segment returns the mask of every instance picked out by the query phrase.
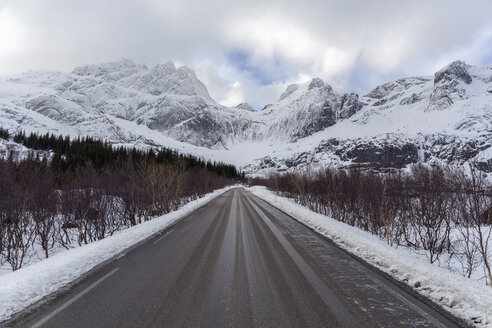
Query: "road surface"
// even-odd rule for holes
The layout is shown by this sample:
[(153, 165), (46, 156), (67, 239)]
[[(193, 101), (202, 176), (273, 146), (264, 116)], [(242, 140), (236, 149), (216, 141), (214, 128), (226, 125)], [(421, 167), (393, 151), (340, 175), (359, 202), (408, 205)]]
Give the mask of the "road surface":
[(380, 274), (333, 245), (333, 244), (275, 208), (242, 189), (237, 188), (227, 192), (191, 214), (170, 228), (95, 272), (64, 294), (6, 325), (18, 327), (215, 327), (457, 327), (453, 322), (407, 293)]

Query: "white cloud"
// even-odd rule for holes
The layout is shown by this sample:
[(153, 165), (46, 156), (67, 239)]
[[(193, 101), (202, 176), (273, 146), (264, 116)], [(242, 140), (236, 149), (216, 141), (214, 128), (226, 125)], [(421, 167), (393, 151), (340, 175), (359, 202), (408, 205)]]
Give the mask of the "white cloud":
[[(90, 0), (79, 2), (60, 0), (4, 0), (0, 7), (0, 76), (30, 69), (51, 69), (70, 70), (77, 65), (107, 61), (125, 57), (150, 65), (174, 60), (194, 68), (210, 90), (211, 95), (220, 102), (230, 104), (246, 100), (259, 107), (276, 99), (287, 84), (318, 76), (339, 87), (350, 89), (361, 89), (397, 76), (431, 74), (436, 69), (459, 57), (474, 64), (492, 64), (491, 45), (492, 23), (490, 16), (492, 5), (491, 0), (446, 0), (384, 1), (311, 0), (309, 5), (295, 0), (251, 0), (242, 2), (215, 0), (203, 2), (188, 0), (152, 0), (130, 1)], [(247, 63), (237, 63), (229, 54), (236, 52), (242, 54)]]
[(463, 45), (455, 50), (444, 54), (432, 65), (432, 69), (436, 70), (446, 65), (451, 61), (457, 59), (461, 59), (472, 65), (480, 65), (484, 63), (492, 64), (492, 26), (491, 28), (483, 31), (469, 44)]
[(235, 81), (235, 82), (227, 86), (227, 91), (224, 99), (220, 101), (221, 104), (225, 106), (229, 106), (231, 107), (241, 103), (245, 101), (244, 100), (243, 89), (240, 82), (239, 81)]
[(17, 18), (8, 7), (3, 7), (5, 8), (0, 9), (0, 58), (12, 58), (17, 55), (22, 51), (25, 40), (25, 33), (24, 29), (22, 25)]

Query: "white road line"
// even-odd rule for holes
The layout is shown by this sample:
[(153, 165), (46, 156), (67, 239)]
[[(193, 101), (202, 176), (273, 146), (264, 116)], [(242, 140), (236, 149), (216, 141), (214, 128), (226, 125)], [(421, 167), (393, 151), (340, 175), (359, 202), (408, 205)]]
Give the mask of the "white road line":
[(123, 253), (119, 255), (116, 259), (116, 260), (120, 259), (126, 255), (126, 253)]
[(40, 327), (46, 323), (55, 316), (62, 311), (68, 307), (102, 282), (109, 277), (119, 270), (119, 268), (115, 268), (104, 276), (92, 284), (84, 290), (49, 314), (39, 321), (30, 327), (35, 328)]
[(160, 237), (152, 243), (155, 244), (156, 244), (166, 237), (166, 236), (170, 234), (175, 230), (171, 229), (173, 230), (169, 230), (168, 232), (164, 233), (164, 235)]

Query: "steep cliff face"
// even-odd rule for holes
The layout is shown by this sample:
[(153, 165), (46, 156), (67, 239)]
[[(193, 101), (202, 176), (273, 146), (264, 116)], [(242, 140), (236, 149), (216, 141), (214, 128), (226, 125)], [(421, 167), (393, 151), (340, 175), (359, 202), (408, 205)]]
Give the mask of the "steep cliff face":
[(466, 90), (466, 86), (472, 84), (472, 78), (468, 71), (469, 66), (461, 61), (456, 61), (434, 74), (434, 86), (427, 109), (428, 111), (433, 110), (443, 110), (450, 107), (452, 105), (457, 101), (467, 99), (468, 96)]
[(318, 78), (314, 78), (310, 82), (300, 85), (290, 85), (281, 96), (277, 103), (260, 112), (264, 121), (270, 123), (263, 133), (263, 138), (267, 138), (275, 140), (293, 142), (311, 135), (335, 124), (340, 120), (348, 118), (353, 115), (363, 107), (357, 95), (353, 93), (345, 93), (336, 91), (328, 84)]
[(323, 140), (315, 146), (308, 145), (297, 147), (296, 151), (287, 153), (280, 150), (248, 164), (245, 169), (253, 175), (263, 175), (273, 171), (287, 171), (309, 166), (324, 167), (328, 165), (332, 166), (347, 167), (354, 166), (378, 169), (383, 171), (389, 169), (401, 169), (410, 164), (421, 162), (431, 163), (436, 162), (457, 165), (463, 165), (471, 161), (479, 168), (485, 172), (492, 173), (492, 140), (491, 135), (485, 135), (478, 137), (470, 137), (445, 134), (435, 134), (411, 136), (400, 134), (388, 134), (384, 136), (349, 138), (340, 138), (332, 137)]

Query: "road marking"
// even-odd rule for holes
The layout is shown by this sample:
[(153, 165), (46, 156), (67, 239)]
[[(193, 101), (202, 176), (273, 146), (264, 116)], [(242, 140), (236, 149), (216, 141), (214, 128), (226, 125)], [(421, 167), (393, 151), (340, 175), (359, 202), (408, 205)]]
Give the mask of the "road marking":
[(84, 290), (68, 301), (49, 314), (39, 321), (32, 326), (30, 327), (35, 328), (40, 327), (46, 323), (51, 319), (58, 314), (82, 297), (106, 279), (112, 275), (117, 271), (119, 270), (119, 268), (115, 268), (104, 276), (92, 284)]
[(166, 236), (170, 234), (175, 230), (173, 229), (169, 230), (169, 231), (164, 233), (163, 235), (153, 242), (153, 244), (156, 244), (166, 237)]
[(121, 254), (115, 259), (117, 260), (121, 259), (123, 257), (127, 254), (125, 253)]

